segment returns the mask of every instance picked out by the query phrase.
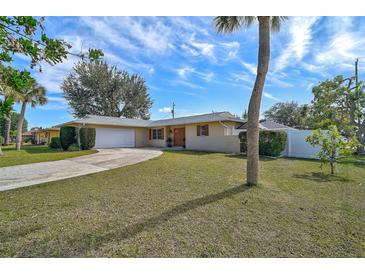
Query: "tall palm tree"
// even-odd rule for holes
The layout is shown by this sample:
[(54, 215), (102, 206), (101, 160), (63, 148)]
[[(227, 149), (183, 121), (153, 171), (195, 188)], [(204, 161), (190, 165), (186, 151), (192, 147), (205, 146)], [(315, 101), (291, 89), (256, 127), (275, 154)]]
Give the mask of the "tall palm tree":
[(279, 31), (281, 22), (287, 19), (287, 17), (273, 16), (219, 16), (214, 18), (213, 22), (216, 30), (219, 33), (232, 33), (244, 27), (249, 27), (256, 21), (258, 21), (259, 29), (259, 43), (258, 56), (257, 73), (255, 82), (249, 103), (248, 114), (247, 143), (247, 185), (257, 185), (259, 174), (259, 121), (261, 100), (270, 59), (270, 31)]
[(16, 100), (22, 104), (21, 109), (21, 111), (18, 120), (17, 126), (16, 145), (16, 150), (20, 151), (22, 139), (22, 131), (26, 108), (27, 104), (31, 104), (31, 107), (35, 107), (38, 105), (43, 105), (47, 103), (48, 101), (46, 97), (46, 91), (44, 87), (40, 85), (34, 80), (33, 80), (30, 88), (26, 90), (22, 90), (18, 92), (17, 93), (15, 97)]

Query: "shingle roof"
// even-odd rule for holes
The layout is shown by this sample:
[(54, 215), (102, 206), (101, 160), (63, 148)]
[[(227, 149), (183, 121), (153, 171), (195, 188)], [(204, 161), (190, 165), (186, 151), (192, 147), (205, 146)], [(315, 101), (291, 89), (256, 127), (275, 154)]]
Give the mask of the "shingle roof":
[[(271, 120), (269, 120), (263, 119), (265, 120), (260, 120), (259, 128), (265, 130), (286, 129), (292, 129), (291, 127), (275, 122)], [(243, 124), (236, 129), (247, 129), (247, 123), (245, 123)]]
[(116, 117), (102, 116), (92, 115), (88, 115), (88, 116), (65, 123), (62, 125), (73, 124), (75, 123), (80, 124), (84, 124), (101, 125), (122, 126), (144, 127), (145, 127), (151, 122), (147, 120), (137, 119), (122, 118)]
[(61, 125), (76, 124), (106, 125), (119, 126), (142, 127), (153, 127), (175, 125), (179, 125), (195, 123), (211, 122), (220, 121), (229, 121), (244, 122), (244, 120), (237, 118), (229, 112), (217, 112), (213, 113), (182, 117), (172, 119), (154, 120), (156, 121), (138, 119), (134, 119), (114, 117), (103, 116), (89, 115), (85, 118), (77, 119), (63, 124)]
[(235, 117), (235, 116), (228, 112), (214, 112), (216, 113), (212, 113), (199, 115), (180, 117), (172, 119), (167, 119), (152, 121), (149, 125), (149, 127), (159, 126), (178, 125), (197, 123), (209, 122), (222, 121), (232, 121), (243, 122), (243, 120)]

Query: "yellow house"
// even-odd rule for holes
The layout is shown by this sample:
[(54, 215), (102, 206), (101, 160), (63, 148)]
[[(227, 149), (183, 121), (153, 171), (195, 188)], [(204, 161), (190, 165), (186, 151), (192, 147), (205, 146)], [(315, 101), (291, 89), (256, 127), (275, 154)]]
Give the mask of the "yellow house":
[(37, 144), (48, 144), (50, 143), (52, 138), (55, 137), (59, 137), (60, 129), (61, 128), (54, 127), (52, 128), (47, 128), (41, 129), (43, 128), (38, 129), (35, 134), (35, 140)]

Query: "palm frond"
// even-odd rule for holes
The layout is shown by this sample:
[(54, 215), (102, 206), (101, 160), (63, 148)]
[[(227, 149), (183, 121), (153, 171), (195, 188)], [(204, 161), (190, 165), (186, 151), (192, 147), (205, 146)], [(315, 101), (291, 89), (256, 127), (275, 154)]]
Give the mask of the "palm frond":
[(271, 29), (273, 32), (277, 32), (279, 31), (281, 27), (281, 23), (287, 20), (288, 20), (288, 16), (272, 16), (271, 19)]
[(213, 19), (213, 23), (215, 28), (218, 33), (230, 33), (234, 32), (238, 30), (242, 27), (250, 27), (255, 20), (257, 18), (253, 16), (218, 16)]

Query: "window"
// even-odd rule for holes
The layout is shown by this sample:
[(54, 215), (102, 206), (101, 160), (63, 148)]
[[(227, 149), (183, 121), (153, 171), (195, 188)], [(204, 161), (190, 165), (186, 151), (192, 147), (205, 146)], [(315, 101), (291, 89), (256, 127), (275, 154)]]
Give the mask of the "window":
[(164, 138), (163, 129), (153, 129), (151, 130), (150, 131), (150, 139), (157, 140), (163, 140)]
[(209, 126), (207, 125), (198, 125), (197, 128), (197, 136), (209, 136)]

